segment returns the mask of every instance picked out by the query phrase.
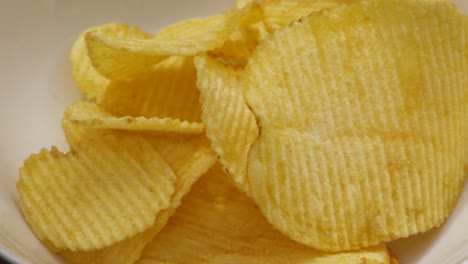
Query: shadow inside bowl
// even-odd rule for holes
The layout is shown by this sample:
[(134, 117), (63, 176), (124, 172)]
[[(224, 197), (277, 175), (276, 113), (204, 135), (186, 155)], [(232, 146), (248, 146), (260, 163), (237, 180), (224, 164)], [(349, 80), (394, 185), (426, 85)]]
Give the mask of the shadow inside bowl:
[(441, 232), (441, 228), (437, 228), (430, 231), (408, 237), (409, 238), (403, 238), (390, 242), (388, 245), (395, 254), (399, 260), (401, 264), (410, 263), (420, 263), (421, 259), (427, 254), (436, 243)]

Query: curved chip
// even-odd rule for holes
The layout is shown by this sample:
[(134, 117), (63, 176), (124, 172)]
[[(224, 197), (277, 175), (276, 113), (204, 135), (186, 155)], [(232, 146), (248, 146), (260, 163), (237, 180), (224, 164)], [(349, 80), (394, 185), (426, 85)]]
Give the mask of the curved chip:
[(235, 0), (236, 6), (238, 8), (242, 8), (247, 5), (253, 2), (256, 2), (256, 0)]
[(253, 202), (246, 196), (231, 185), (227, 175), (223, 173), (219, 166), (215, 166), (194, 185), (191, 191), (183, 200), (181, 205), (165, 227), (144, 250), (138, 264), (168, 263), (177, 264), (216, 263), (218, 264), (239, 263), (247, 264), (272, 263), (282, 264), (289, 263), (331, 264), (336, 263), (359, 264), (363, 263), (390, 264), (390, 259), (388, 249), (383, 245), (347, 253), (328, 253), (320, 252), (294, 242), (276, 230), (267, 222)]
[(100, 136), (86, 138), (68, 154), (63, 154), (53, 147), (50, 151), (44, 149), (38, 154), (31, 155), (20, 169), (20, 177), (17, 185), (25, 218), (38, 238), (59, 251), (64, 249), (85, 251), (103, 248), (133, 236), (152, 226), (158, 213), (170, 206), (170, 199), (174, 192), (174, 188), (177, 178), (170, 166), (164, 161), (150, 142), (137, 135), (127, 135), (123, 136), (109, 134)]
[(262, 21), (253, 24), (241, 25), (240, 29), (234, 31), (231, 35), (225, 42), (223, 46), (213, 50), (208, 53), (214, 56), (219, 57), (231, 64), (238, 65), (245, 65), (247, 61), (250, 57), (259, 43), (268, 33), (267, 29)]
[(169, 164), (176, 175), (177, 179), (174, 185), (175, 190), (171, 198), (169, 207), (159, 212), (152, 227), (143, 232), (123, 241), (117, 243), (103, 249), (85, 252), (73, 252), (68, 250), (60, 253), (69, 263), (108, 264), (130, 264), (135, 262), (139, 257), (144, 248), (160, 231), (166, 224), (169, 218), (180, 204), (182, 199), (201, 175), (205, 174), (208, 170), (216, 161), (216, 156), (209, 147), (209, 142), (201, 136), (184, 139), (172, 137), (167, 137), (145, 136), (146, 139), (151, 142), (154, 148), (160, 153), (162, 158)]
[(125, 116), (121, 117), (115, 116), (100, 107), (94, 103), (81, 101), (70, 105), (66, 110), (64, 118), (65, 119), (74, 124), (81, 124), (90, 128), (105, 129), (112, 129), (150, 133), (156, 134), (169, 133), (194, 134), (199, 134), (203, 132), (204, 128), (203, 123), (183, 121), (167, 117), (163, 118), (156, 117), (150, 118), (142, 116), (135, 117), (131, 116)]
[(192, 57), (170, 57), (157, 65), (152, 73), (142, 79), (138, 79), (127, 82), (113, 82), (102, 96), (99, 98), (98, 103), (103, 109), (115, 116), (120, 117), (126, 116), (151, 118), (155, 117), (162, 118), (167, 118), (194, 123), (201, 121), (201, 109), (199, 101), (199, 92), (196, 86), (196, 80), (197, 76)]
[(464, 16), (455, 6), (447, 1), (377, 0), (361, 2), (318, 12), (277, 32), (259, 46), (247, 66), (244, 74), (245, 98), (259, 123), (260, 135), (251, 148), (248, 161), (248, 176), (251, 194), (269, 221), (277, 228), (298, 242), (326, 251), (336, 251), (360, 248), (426, 231), (439, 225), (445, 220), (459, 196), (465, 177), (464, 163), (467, 159), (464, 141), (467, 137), (466, 107), (466, 89), (468, 68)]
[[(196, 18), (188, 19), (178, 22), (160, 30), (155, 36), (154, 40), (167, 40), (171, 41), (180, 38), (182, 38), (193, 41), (201, 41), (200, 45), (210, 45), (207, 40), (201, 39), (201, 35), (209, 33), (208, 38), (215, 41), (222, 41), (222, 38), (224, 38), (228, 32), (220, 33), (221, 29), (228, 29), (227, 25), (227, 21), (232, 18), (233, 13), (231, 11), (230, 13), (215, 15), (209, 17), (201, 18)], [(209, 28), (213, 28), (213, 32), (208, 32)]]
[(244, 21), (250, 21), (258, 18), (259, 7), (255, 4), (250, 4), (241, 9), (206, 18), (192, 19), (180, 22), (163, 30), (152, 39), (125, 39), (110, 37), (104, 35), (97, 32), (88, 32), (85, 37), (88, 49), (88, 53), (93, 64), (101, 74), (112, 80), (129, 80), (146, 75), (153, 70), (153, 66), (169, 56), (191, 56), (211, 50), (220, 47), (229, 37), (232, 31), (236, 29), (238, 25), (244, 24)]
[(77, 146), (82, 139), (87, 135), (93, 133), (95, 129), (75, 123), (68, 119), (64, 117), (63, 116), (61, 124), (64, 135), (69, 146), (72, 147)]
[(312, 0), (308, 1), (300, 0), (263, 0), (261, 5), (264, 16), (264, 21), (267, 28), (272, 32), (276, 30), (287, 26), (294, 21), (299, 19), (312, 13), (323, 9), (335, 7), (339, 5), (352, 3), (353, 2), (357, 2), (357, 0)]
[(152, 36), (138, 28), (124, 24), (116, 23), (110, 23), (91, 28), (83, 32), (75, 41), (71, 50), (70, 59), (72, 61), (73, 67), (72, 71), (73, 79), (82, 93), (84, 93), (88, 99), (93, 99), (99, 97), (106, 89), (110, 82), (107, 78), (103, 77), (100, 73), (96, 71), (89, 58), (85, 40), (85, 36), (87, 32), (97, 32), (105, 36), (109, 36), (121, 38), (140, 38), (144, 39), (151, 38)]
[(214, 150), (219, 156), (219, 160), (233, 178), (237, 186), (242, 190), (247, 193), (249, 188), (247, 178), (247, 163), (248, 153), (252, 144), (258, 136), (259, 132), (256, 123), (255, 118), (247, 106), (242, 94), (243, 88), (239, 79), (243, 69), (222, 64), (209, 56), (200, 56), (195, 58), (195, 63), (198, 74), (198, 86), (201, 93), (202, 115), (202, 119), (206, 127), (206, 135), (212, 142), (212, 146)]
[[(129, 238), (98, 250), (84, 251), (75, 251), (65, 250), (59, 253), (69, 264), (81, 264), (85, 263), (90, 264), (112, 264), (116, 263), (123, 264), (131, 264), (138, 260), (144, 247), (150, 242), (163, 226), (164, 225), (155, 225), (144, 231)], [(161, 214), (167, 210), (163, 210), (155, 219), (159, 219)]]
[(238, 20), (235, 29), (221, 47), (209, 51), (209, 54), (235, 65), (245, 65), (247, 61), (259, 43), (265, 36), (269, 34), (267, 29), (263, 21), (263, 15), (258, 5), (255, 1), (247, 1), (244, 3), (235, 3), (243, 6), (237, 8), (242, 8), (246, 6), (252, 6), (251, 19)]

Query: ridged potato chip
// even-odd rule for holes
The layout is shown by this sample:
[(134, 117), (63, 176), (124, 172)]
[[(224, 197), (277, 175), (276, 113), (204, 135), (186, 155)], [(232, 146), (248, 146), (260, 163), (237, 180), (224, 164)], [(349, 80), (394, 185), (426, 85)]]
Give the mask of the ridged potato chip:
[(87, 32), (97, 32), (106, 36), (109, 36), (121, 38), (138, 38), (147, 39), (153, 36), (136, 27), (133, 27), (125, 24), (115, 23), (106, 24), (91, 28), (82, 33), (76, 40), (73, 45), (70, 55), (70, 60), (72, 61), (73, 67), (72, 71), (73, 79), (82, 93), (85, 94), (88, 99), (93, 99), (99, 97), (106, 89), (110, 82), (109, 80), (96, 71), (89, 58), (85, 40), (85, 36)]
[(256, 0), (235, 0), (236, 6), (238, 8), (242, 8), (247, 5), (253, 2), (256, 2)]
[[(113, 264), (117, 263), (122, 264), (131, 264), (138, 260), (144, 248), (154, 237), (164, 225), (159, 224), (155, 224), (148, 229), (129, 238), (98, 250), (84, 251), (76, 251), (64, 250), (59, 253), (69, 264), (81, 264), (85, 263), (90, 264)], [(163, 210), (157, 217), (156, 220), (159, 220), (161, 215), (167, 210)]]
[(88, 32), (85, 37), (86, 42), (88, 49), (88, 54), (93, 64), (102, 75), (112, 80), (128, 80), (143, 76), (152, 71), (153, 66), (169, 56), (191, 56), (211, 50), (222, 46), (224, 42), (228, 39), (233, 31), (237, 29), (237, 26), (253, 19), (257, 19), (261, 8), (256, 4), (252, 3), (241, 9), (206, 18), (192, 19), (180, 22), (165, 29), (160, 32), (152, 39), (124, 39), (109, 37), (97, 32)]
[(245, 65), (248, 59), (252, 54), (256, 47), (260, 42), (268, 33), (267, 29), (262, 21), (261, 21), (254, 24), (246, 25), (239, 29), (233, 32), (229, 38), (227, 39), (222, 47), (215, 49), (209, 52), (209, 54), (214, 56), (219, 57), (231, 64), (240, 65)]
[(149, 141), (137, 135), (116, 135), (109, 134), (86, 138), (68, 154), (63, 154), (55, 148), (48, 150), (43, 149), (40, 153), (31, 155), (20, 169), (20, 177), (17, 185), (25, 218), (38, 238), (57, 251), (68, 249), (72, 251), (87, 251), (103, 248), (133, 236), (152, 226), (158, 213), (170, 206), (170, 199), (174, 192), (174, 188), (177, 178), (173, 170), (162, 158)]
[[(208, 33), (210, 36), (206, 36), (217, 42), (222, 41), (222, 39), (227, 37), (228, 32), (220, 32), (222, 28), (229, 29), (229, 27), (226, 22), (232, 20), (235, 12), (231, 10), (222, 14), (218, 14), (213, 16), (202, 18), (195, 18), (183, 20), (160, 30), (155, 36), (154, 40), (167, 40), (171, 41), (180, 38), (182, 38), (194, 41), (201, 41), (200, 45), (212, 45), (207, 42), (207, 40), (201, 39), (201, 36)], [(213, 27), (213, 32), (209, 34), (209, 30)], [(219, 34), (218, 37), (214, 35)]]
[(247, 65), (244, 75), (244, 96), (258, 123), (260, 135), (251, 148), (248, 161), (248, 177), (251, 195), (271, 223), (282, 232), (299, 242), (324, 251), (338, 251), (360, 248), (426, 231), (441, 224), (454, 206), (463, 186), (467, 156), (465, 146), (468, 131), (466, 95), (468, 64), (466, 40), (466, 19), (455, 6), (447, 1), (377, 0), (361, 2), (319, 12), (276, 32), (259, 46)]
[(236, 3), (240, 9), (248, 5), (254, 6), (255, 8), (252, 16), (250, 20), (238, 20), (239, 25), (236, 26), (237, 29), (232, 32), (221, 47), (209, 51), (209, 54), (222, 59), (232, 64), (241, 65), (245, 65), (247, 61), (259, 43), (265, 36), (269, 34), (267, 29), (263, 21), (263, 14), (255, 1), (246, 1), (243, 3)]
[(89, 135), (95, 133), (95, 131), (100, 129), (96, 129), (85, 126), (79, 123), (75, 123), (68, 119), (64, 117), (63, 116), (61, 124), (64, 135), (69, 146), (72, 148), (78, 145), (81, 140), (87, 135)]
[(122, 116), (124, 117), (115, 116), (103, 109), (94, 103), (90, 102), (80, 101), (69, 106), (66, 111), (64, 116), (65, 122), (70, 122), (73, 124), (80, 124), (91, 128), (100, 129), (115, 129), (119, 130), (140, 132), (157, 134), (168, 133), (199, 134), (203, 132), (204, 128), (203, 123), (191, 123), (187, 121), (183, 121), (167, 117), (163, 118), (156, 117), (150, 118), (142, 116), (135, 117), (131, 116)]
[(264, 16), (264, 21), (267, 28), (272, 32), (283, 27), (287, 26), (294, 21), (299, 19), (312, 13), (326, 8), (331, 8), (340, 5), (359, 1), (357, 0), (311, 0), (307, 1), (301, 0), (263, 0), (261, 5)]
[(170, 57), (157, 65), (152, 73), (142, 79), (138, 79), (127, 82), (113, 82), (97, 102), (104, 109), (110, 113), (118, 117), (126, 116), (151, 118), (155, 117), (162, 118), (168, 118), (195, 123), (201, 121), (201, 109), (199, 101), (199, 92), (196, 85), (197, 74), (194, 66), (192, 57)]
[(206, 135), (211, 140), (213, 149), (219, 156), (219, 160), (228, 172), (233, 178), (236, 185), (247, 194), (249, 190), (247, 178), (247, 163), (248, 153), (252, 144), (258, 136), (259, 131), (256, 124), (255, 117), (249, 109), (243, 97), (243, 88), (239, 78), (244, 69), (237, 68), (223, 64), (210, 57), (205, 55), (196, 57), (195, 62), (198, 74), (198, 87), (201, 93), (202, 115), (202, 119), (206, 126)]
[[(174, 137), (161, 137), (145, 136), (146, 139), (150, 141), (163, 158), (173, 169), (177, 176), (177, 180), (175, 184), (175, 193), (172, 198), (170, 207), (162, 211), (157, 215), (155, 224), (149, 229), (130, 238), (102, 249), (84, 252), (82, 251), (74, 252), (69, 250), (65, 250), (59, 253), (70, 263), (108, 264), (119, 263), (132, 263), (139, 258), (141, 252), (146, 244), (160, 231), (179, 204), (182, 197), (187, 193), (194, 182), (214, 163), (216, 156), (209, 148), (209, 143), (200, 136), (183, 139), (178, 139)], [(73, 150), (84, 138), (98, 134), (110, 133), (109, 131), (85, 127), (79, 124), (73, 124), (66, 119), (62, 123), (67, 140)]]
[(214, 263), (219, 264), (226, 263), (276, 263), (280, 264), (287, 263), (331, 264), (338, 263), (356, 264), (369, 263), (390, 264), (389, 253), (386, 246), (382, 245), (347, 253), (324, 253), (296, 243), (276, 230), (267, 222), (253, 202), (231, 184), (227, 175), (222, 172), (220, 166), (215, 166), (195, 184), (189, 194), (185, 197), (181, 205), (165, 227), (144, 250), (138, 264), (170, 263), (179, 264)]
[(189, 191), (191, 187), (216, 161), (216, 156), (209, 147), (209, 143), (201, 136), (184, 139), (172, 137), (165, 137), (145, 136), (146, 139), (151, 142), (153, 146), (167, 163), (171, 166), (177, 177), (174, 187), (175, 190), (170, 201), (170, 206), (157, 214), (156, 219), (152, 227), (130, 238), (112, 245), (103, 249), (85, 252), (73, 252), (68, 250), (60, 253), (69, 263), (108, 264), (130, 264), (135, 262), (139, 257), (144, 248), (160, 231), (166, 224), (169, 218), (180, 204), (181, 200)]
[[(122, 81), (112, 81), (101, 96), (97, 100), (99, 105), (89, 102), (78, 102), (67, 109), (62, 125), (66, 130), (67, 139), (71, 138), (67, 133), (78, 133), (66, 127), (79, 123), (91, 128), (128, 130), (153, 133), (201, 134), (205, 126), (201, 122), (201, 111), (199, 101), (199, 92), (196, 86), (196, 73), (192, 57), (170, 57), (156, 66), (154, 71), (148, 76), (142, 79), (136, 79), (128, 82)], [(82, 125), (79, 129), (84, 129)]]

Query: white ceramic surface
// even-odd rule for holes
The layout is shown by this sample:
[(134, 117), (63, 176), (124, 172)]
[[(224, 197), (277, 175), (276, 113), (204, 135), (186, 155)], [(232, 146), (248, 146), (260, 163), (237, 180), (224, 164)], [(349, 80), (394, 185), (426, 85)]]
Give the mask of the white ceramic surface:
[[(15, 191), (15, 183), (18, 177), (17, 172), (24, 158), (43, 147), (57, 145), (62, 149), (67, 148), (60, 127), (61, 116), (66, 106), (80, 97), (71, 80), (71, 66), (68, 60), (68, 52), (75, 37), (83, 30), (91, 26), (112, 21), (117, 21), (137, 25), (150, 32), (154, 32), (161, 27), (188, 17), (209, 15), (220, 11), (231, 5), (230, 0), (106, 0), (0, 0), (0, 191), (0, 255), (18, 263), (61, 263), (61, 261), (48, 251), (34, 236), (22, 218), (18, 206), (18, 197)], [(401, 264), (468, 264), (468, 185), (449, 220), (440, 228), (424, 234), (393, 242), (390, 244), (401, 260)], [(468, 11), (468, 0), (453, 0), (467, 15)]]

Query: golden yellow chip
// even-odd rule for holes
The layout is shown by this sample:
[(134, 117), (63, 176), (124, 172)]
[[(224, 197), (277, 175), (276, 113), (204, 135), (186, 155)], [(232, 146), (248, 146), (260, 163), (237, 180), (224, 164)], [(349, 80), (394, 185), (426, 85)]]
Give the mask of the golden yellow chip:
[(228, 263), (256, 264), (261, 263), (292, 263), (329, 264), (337, 263), (357, 264), (365, 263), (390, 264), (390, 259), (388, 249), (383, 245), (347, 253), (329, 254), (312, 249), (296, 243), (276, 230), (267, 222), (253, 202), (230, 183), (227, 175), (223, 173), (219, 166), (215, 166), (194, 185), (191, 191), (183, 200), (182, 204), (164, 228), (144, 250), (138, 264), (169, 263), (178, 264), (215, 263), (219, 264)]
[(137, 135), (116, 135), (108, 134), (84, 139), (69, 154), (63, 154), (53, 147), (50, 151), (44, 149), (38, 154), (31, 155), (20, 170), (20, 177), (17, 185), (25, 218), (38, 238), (59, 251), (64, 249), (85, 251), (103, 248), (133, 236), (152, 226), (158, 213), (171, 206), (170, 201), (177, 178), (170, 166), (166, 163), (149, 141)]
[(61, 123), (62, 128), (66, 140), (71, 149), (75, 148), (85, 138), (89, 136), (94, 136), (112, 133), (118, 133), (117, 130), (105, 129), (93, 128), (89, 126), (83, 124), (79, 122), (73, 122), (69, 119), (64, 116)]
[(92, 102), (88, 102), (80, 101), (69, 106), (65, 113), (64, 119), (73, 124), (80, 124), (91, 128), (104, 129), (113, 129), (157, 134), (168, 133), (193, 134), (199, 134), (203, 132), (205, 124), (197, 122), (192, 123), (187, 121), (183, 121), (167, 117), (165, 118), (161, 118), (157, 117), (149, 118), (141, 116), (136, 117), (130, 116), (119, 117), (111, 114)]
[(464, 143), (468, 133), (467, 110), (465, 98), (468, 70), (464, 15), (449, 1), (375, 0), (342, 6), (312, 15), (276, 33), (260, 45), (247, 65), (244, 76), (244, 96), (258, 123), (260, 135), (251, 148), (248, 161), (248, 174), (250, 193), (265, 215), (275, 227), (295, 240), (321, 250), (334, 251), (360, 248), (426, 231), (439, 225), (446, 219), (460, 193), (466, 173), (464, 167), (467, 157)]
[(359, 0), (312, 0), (308, 1), (300, 0), (263, 0), (261, 5), (264, 15), (264, 21), (267, 27), (271, 32), (277, 29), (282, 28), (288, 25), (292, 22), (310, 14), (313, 12), (321, 10), (325, 8), (330, 8), (335, 7), (339, 5), (353, 3), (351, 2), (356, 2)]
[(256, 2), (256, 0), (235, 0), (236, 6), (238, 8), (242, 8), (247, 5), (253, 2)]
[(153, 72), (143, 79), (139, 79), (126, 82), (115, 82), (111, 84), (105, 93), (99, 98), (98, 103), (103, 109), (115, 116), (120, 117), (127, 116), (152, 118), (154, 117), (163, 118), (167, 118), (194, 123), (201, 121), (201, 110), (199, 100), (199, 92), (196, 86), (196, 80), (197, 76), (192, 57), (171, 57), (158, 64)]
[(216, 156), (209, 147), (209, 143), (202, 137), (193, 137), (184, 139), (172, 137), (165, 137), (145, 136), (146, 139), (152, 143), (154, 148), (160, 153), (162, 158), (171, 166), (177, 177), (174, 187), (175, 191), (170, 200), (170, 206), (166, 209), (159, 212), (152, 227), (141, 233), (103, 249), (85, 252), (62, 251), (61, 254), (69, 263), (108, 264), (130, 264), (135, 262), (140, 256), (143, 249), (164, 226), (169, 218), (180, 204), (181, 200), (189, 191), (191, 187), (216, 161)]
[[(198, 45), (213, 45), (208, 43), (210, 38), (215, 41), (223, 39), (221, 43), (231, 34), (233, 30), (258, 22), (261, 18), (261, 11), (260, 7), (257, 3), (251, 2), (239, 8), (233, 8), (222, 13), (222, 14), (204, 18), (197, 18), (184, 20), (167, 27), (158, 32), (155, 36), (153, 40), (175, 40), (179, 38), (182, 38), (188, 41), (199, 42)], [(223, 28), (227, 30), (225, 32), (221, 32)], [(217, 33), (217, 37), (213, 35)], [(209, 48), (204, 51), (210, 50)]]
[(237, 29), (232, 32), (229, 37), (222, 46), (208, 52), (212, 55), (221, 58), (224, 60), (232, 64), (241, 65), (245, 65), (247, 61), (259, 43), (265, 36), (268, 32), (263, 21), (263, 16), (260, 7), (253, 1), (247, 1), (244, 3), (237, 3), (241, 8), (249, 5), (252, 7), (251, 14), (251, 19), (238, 20), (239, 25), (236, 26)]
[(152, 39), (123, 39), (106, 36), (97, 32), (88, 32), (85, 37), (88, 49), (88, 53), (93, 64), (101, 74), (112, 80), (128, 80), (143, 76), (149, 73), (153, 70), (153, 66), (169, 56), (191, 56), (220, 47), (230, 36), (237, 26), (253, 20), (258, 19), (259, 7), (255, 4), (250, 4), (241, 9), (206, 18), (196, 19), (192, 19), (180, 22), (163, 30)]
[(226, 14), (221, 14), (208, 17), (204, 18), (196, 18), (188, 19), (178, 22), (160, 30), (155, 36), (153, 40), (166, 40), (170, 41), (175, 40), (182, 37), (182, 38), (193, 41), (201, 41), (199, 45), (211, 45), (207, 41), (200, 38), (203, 34), (209, 33), (210, 28), (213, 28), (213, 34), (221, 34), (217, 36), (212, 35), (208, 36), (211, 40), (218, 41), (222, 41), (221, 39), (226, 37), (227, 32), (221, 33), (221, 29), (227, 29), (229, 28), (226, 23), (229, 19), (232, 19), (233, 12)]
[(141, 29), (124, 24), (114, 23), (109, 23), (103, 25), (91, 28), (81, 34), (74, 43), (70, 54), (70, 58), (73, 64), (73, 78), (82, 93), (84, 93), (88, 99), (93, 99), (99, 97), (106, 89), (110, 82), (107, 78), (103, 77), (94, 67), (89, 59), (84, 36), (88, 32), (97, 32), (106, 36), (109, 36), (123, 38), (151, 38), (152, 36), (141, 30)]
[(270, 35), (266, 26), (264, 22), (262, 21), (261, 21), (257, 23), (252, 25), (251, 27), (256, 31), (254, 31), (256, 34), (256, 38), (257, 38), (259, 42), (263, 41), (266, 37)]
[(246, 105), (242, 92), (243, 90), (239, 77), (243, 71), (242, 69), (224, 65), (208, 56), (200, 56), (195, 58), (195, 63), (198, 73), (198, 86), (201, 92), (202, 115), (202, 119), (206, 126), (206, 135), (212, 142), (212, 146), (214, 150), (219, 156), (219, 160), (231, 176), (238, 187), (248, 194), (247, 167), (247, 163), (248, 153), (252, 144), (258, 136), (259, 132), (253, 115)]
[[(152, 227), (132, 237), (98, 250), (84, 251), (75, 251), (65, 250), (59, 253), (68, 263), (77, 264), (112, 264), (116, 263), (123, 264), (131, 264), (138, 260), (143, 249), (153, 238), (160, 230), (164, 225), (153, 225)], [(158, 220), (165, 210), (164, 210), (155, 218)]]
[(239, 29), (233, 32), (229, 38), (225, 42), (223, 46), (213, 50), (208, 53), (216, 57), (219, 57), (232, 64), (237, 65), (245, 65), (248, 59), (252, 54), (256, 47), (265, 36), (267, 33), (266, 27), (262, 21), (261, 21), (254, 24), (246, 25)]
[(64, 117), (63, 116), (61, 125), (66, 139), (70, 147), (74, 147), (78, 145), (81, 140), (87, 135), (93, 133), (95, 129), (91, 128), (87, 126), (84, 126), (78, 123), (74, 123), (70, 120)]

